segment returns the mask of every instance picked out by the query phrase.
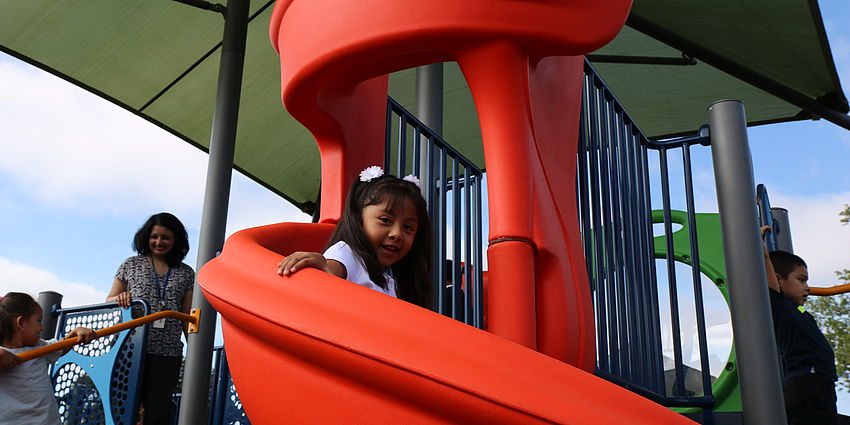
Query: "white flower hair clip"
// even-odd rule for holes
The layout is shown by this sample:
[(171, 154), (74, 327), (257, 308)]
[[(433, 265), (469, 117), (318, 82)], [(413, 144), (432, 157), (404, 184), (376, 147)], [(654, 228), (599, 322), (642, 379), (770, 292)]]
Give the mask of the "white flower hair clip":
[(409, 174), (402, 179), (409, 182), (410, 182), (414, 184), (421, 190), (422, 188), (420, 180), (418, 177), (412, 174)]
[(360, 172), (359, 176), (361, 182), (368, 182), (376, 178), (383, 176), (384, 172), (382, 168), (378, 166), (369, 166)]

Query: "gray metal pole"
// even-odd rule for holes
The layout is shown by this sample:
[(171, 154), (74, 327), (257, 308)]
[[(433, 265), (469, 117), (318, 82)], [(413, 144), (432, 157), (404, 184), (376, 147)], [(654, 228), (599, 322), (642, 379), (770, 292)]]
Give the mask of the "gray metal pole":
[(756, 211), (755, 185), (743, 103), (735, 100), (721, 100), (708, 107), (712, 153), (726, 263), (732, 324), (737, 355), (744, 425), (785, 424), (786, 420), (778, 359), (768, 295), (768, 290)]
[(437, 135), (442, 136), (443, 128), (443, 63), (434, 63), (416, 68), (416, 102), (417, 118), (435, 132)]
[[(211, 135), (206, 184), (197, 262), (197, 270), (220, 252), (224, 242), (240, 99), (248, 20), (249, 0), (228, 0), (225, 13), (225, 22), (215, 109)], [(208, 400), (210, 385), (210, 373), (216, 321), (216, 312), (204, 297), (196, 281), (193, 294), (192, 308), (201, 310), (199, 332), (189, 334), (184, 374), (179, 420), (180, 425), (206, 424), (208, 420)]]
[[(443, 127), (443, 63), (434, 63), (416, 68), (416, 104), (417, 118), (437, 134), (442, 137)], [(419, 177), (422, 183), (422, 192), (427, 195), (432, 189), (431, 170), (428, 169), (428, 154), (430, 147), (425, 137), (421, 137), (420, 150), (420, 173)]]
[(40, 336), (43, 339), (50, 339), (55, 338), (58, 315), (53, 313), (61, 308), (62, 294), (52, 291), (43, 291), (39, 292), (37, 301), (41, 308), (43, 313), (42, 325), (43, 329)]
[(779, 231), (776, 235), (776, 239), (777, 249), (793, 253), (792, 237), (790, 227), (790, 223), (787, 209), (779, 207), (771, 207), (770, 210), (774, 221), (779, 229)]

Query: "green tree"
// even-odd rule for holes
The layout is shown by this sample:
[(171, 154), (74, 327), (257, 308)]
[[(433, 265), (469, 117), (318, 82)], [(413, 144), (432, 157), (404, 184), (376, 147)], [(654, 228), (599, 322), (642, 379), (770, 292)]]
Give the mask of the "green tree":
[[(812, 297), (807, 304), (807, 308), (816, 319), (822, 332), (833, 348), (835, 355), (839, 387), (850, 390), (850, 294), (846, 293), (840, 295)], [(850, 224), (850, 205), (845, 205), (844, 210), (839, 213), (841, 223), (845, 225)], [(835, 272), (839, 281), (845, 284), (850, 284), (850, 269)]]
[[(807, 304), (807, 308), (816, 319), (821, 330), (835, 352), (836, 368), (838, 379), (838, 385), (842, 388), (850, 390), (850, 294), (816, 297), (811, 297)], [(850, 270), (846, 269), (836, 272), (838, 279), (844, 283), (850, 284)]]

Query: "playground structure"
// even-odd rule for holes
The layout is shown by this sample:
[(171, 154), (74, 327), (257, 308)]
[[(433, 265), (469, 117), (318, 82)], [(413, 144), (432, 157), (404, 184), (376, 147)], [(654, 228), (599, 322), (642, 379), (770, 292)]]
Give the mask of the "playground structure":
[[(293, 421), (341, 422), (477, 423), (484, 416), (487, 422), (647, 423), (686, 421), (648, 401), (632, 404), (631, 396), (595, 377), (583, 375), (596, 367), (590, 288), (581, 247), (575, 180), (579, 119), (562, 111), (579, 110), (582, 58), (552, 57), (571, 54), (593, 42), (552, 36), (546, 25), (520, 30), (506, 22), (507, 16), (534, 23), (556, 11), (529, 5), (519, 10), (470, 6), (477, 13), (459, 12), (441, 3), (415, 23), (399, 19), (413, 13), (402, 6), (365, 2), (362, 10), (380, 10), (375, 27), (351, 20), (352, 10), (333, 10), (323, 3), (280, 2), (272, 15), (272, 44), (288, 48), (281, 55), (282, 95), (288, 110), (314, 133), (324, 161), (320, 222), (333, 223), (340, 213), (345, 189), (358, 169), (384, 160), (389, 148), (377, 143), (389, 125), (380, 108), (386, 97), (386, 72), (434, 61), (455, 59), (466, 76), (478, 110), (488, 167), (490, 224), (488, 285), (484, 292), (489, 332), (500, 338), (477, 339), (480, 332), (351, 286), (338, 288), (334, 278), (309, 269), (282, 281), (263, 272), (292, 250), (320, 250), (332, 227), (325, 225), (282, 225), (246, 231), (229, 239), (221, 256), (203, 268), (199, 278), (208, 300), (222, 313), (225, 337), (235, 360), (234, 376), (251, 417), (260, 422), (273, 422), (280, 399), (305, 408), (288, 412)], [(501, 358), (479, 358), (476, 370), (457, 370), (454, 364), (482, 352), (502, 352)], [(627, 408), (618, 411), (628, 417), (599, 418), (602, 405), (614, 399)], [(289, 380), (293, 387), (270, 392), (259, 380), (270, 375)], [(431, 147), (426, 147), (426, 186), (436, 188)], [(320, 16), (334, 30), (313, 35), (305, 26)], [(406, 174), (404, 145), (400, 144), (398, 171)], [(228, 282), (251, 282), (256, 291), (242, 291)], [(391, 317), (405, 323), (405, 327), (384, 324), (377, 317)], [(705, 407), (714, 406), (710, 388), (705, 380)], [(536, 351), (563, 363), (537, 362)], [(408, 336), (410, 328), (431, 330), (433, 334)], [(513, 364), (527, 365), (521, 376), (511, 374)], [(676, 359), (679, 391), (682, 387), (680, 352)], [(342, 306), (328, 300), (330, 294), (348, 301)], [(456, 166), (452, 175), (456, 186), (461, 177)], [(605, 341), (600, 338), (602, 358), (607, 357)], [(257, 367), (258, 358), (275, 359)], [(420, 161), (413, 159), (411, 169), (416, 173)], [(481, 34), (499, 34), (495, 41)], [(590, 393), (576, 405), (568, 403)], [(691, 204), (688, 221), (695, 222)], [(593, 10), (597, 25), (601, 10)], [(603, 230), (597, 221), (591, 232)], [(329, 404), (325, 396), (338, 393)], [(531, 380), (534, 388), (520, 385)]]
[[(320, 318), (311, 315), (317, 312), (298, 311), (299, 306), (311, 305), (317, 309), (330, 309), (331, 307), (326, 305), (327, 300), (317, 299), (325, 292), (337, 294), (336, 296), (348, 296), (348, 290), (341, 293), (337, 286), (340, 282), (321, 283), (321, 276), (311, 280), (319, 281), (311, 288), (316, 294), (300, 293), (308, 290), (296, 287), (297, 294), (285, 294), (294, 297), (291, 300), (292, 304), (286, 304), (294, 316), (285, 318), (268, 314), (264, 319), (269, 333), (260, 337), (242, 332), (249, 326), (242, 322), (241, 326), (237, 324), (237, 313), (252, 311), (256, 306), (257, 309), (283, 309), (283, 303), (274, 304), (268, 299), (253, 299), (251, 294), (229, 294), (227, 291), (235, 289), (221, 288), (224, 292), (219, 292), (225, 295), (211, 294), (216, 303), (216, 306), (221, 308), (223, 312), (231, 310), (231, 318), (225, 314), (226, 331), (231, 340), (244, 343), (245, 347), (253, 344), (266, 348), (266, 352), (272, 357), (280, 356), (273, 347), (282, 341), (269, 342), (273, 335), (290, 338), (294, 347), (303, 342), (303, 337), (324, 337), (325, 341), (334, 341), (343, 352), (333, 353), (332, 350), (320, 351), (320, 347), (311, 346), (310, 349), (316, 351), (300, 352), (301, 355), (315, 354), (321, 351), (322, 356), (317, 356), (315, 361), (326, 365), (333, 365), (336, 358), (331, 356), (338, 355), (348, 359), (354, 354), (378, 363), (401, 368), (413, 368), (420, 378), (425, 375), (422, 370), (430, 370), (433, 374), (429, 374), (425, 377), (430, 378), (429, 385), (437, 385), (444, 391), (425, 391), (433, 387), (417, 387), (422, 388), (420, 391), (429, 393), (428, 396), (436, 405), (439, 401), (454, 400), (455, 395), (444, 388), (452, 386), (455, 389), (467, 394), (476, 394), (479, 398), (474, 400), (467, 400), (471, 404), (462, 404), (456, 409), (461, 410), (460, 406), (479, 405), (480, 411), (495, 412), (495, 414), (505, 415), (505, 421), (517, 421), (518, 416), (509, 416), (509, 415), (527, 415), (528, 417), (545, 418), (558, 421), (574, 420), (577, 417), (589, 421), (600, 421), (598, 413), (587, 412), (581, 413), (582, 404), (592, 405), (595, 401), (576, 398), (579, 402), (574, 409), (564, 409), (564, 411), (553, 411), (546, 403), (535, 404), (532, 400), (519, 400), (511, 403), (505, 403), (504, 400), (517, 395), (505, 388), (504, 382), (489, 382), (487, 376), (476, 376), (474, 372), (457, 371), (450, 366), (451, 363), (447, 359), (445, 367), (451, 370), (436, 372), (431, 369), (432, 365), (410, 364), (399, 365), (390, 361), (411, 356), (412, 351), (409, 347), (371, 346), (364, 341), (368, 341), (368, 335), (360, 335), (356, 328), (362, 329), (363, 325), (358, 327), (352, 322), (351, 329), (338, 329), (338, 323), (349, 323), (347, 321), (357, 317), (357, 311), (334, 311), (341, 316), (330, 315), (328, 317)], [(536, 348), (552, 356), (580, 366), (586, 371), (592, 371), (594, 367), (593, 357), (598, 357), (598, 361), (604, 363), (607, 356), (599, 356), (599, 340), (597, 340), (597, 332), (593, 332), (594, 318), (589, 316), (591, 295), (589, 289), (593, 286), (588, 285), (583, 294), (581, 285), (574, 289), (578, 295), (574, 298), (559, 296), (558, 291), (564, 290), (556, 285), (541, 284), (541, 296), (535, 292), (529, 292), (527, 287), (511, 287), (507, 285), (499, 285), (499, 290), (503, 289), (508, 292), (492, 295), (494, 301), (486, 303), (489, 309), (488, 320), (493, 320), (494, 317), (489, 314), (495, 314), (495, 322), (489, 322), (491, 331), (528, 347)], [(295, 75), (292, 78), (296, 80), (302, 76), (305, 82), (297, 84), (304, 84), (299, 88), (307, 93), (296, 91), (291, 95), (293, 100), (290, 102), (308, 110), (305, 113), (308, 121), (314, 120), (319, 123), (311, 129), (317, 128), (317, 135), (323, 150), (330, 152), (330, 157), (345, 162), (344, 167), (339, 167), (337, 163), (324, 164), (323, 169), (338, 174), (329, 176), (327, 180), (335, 184), (323, 186), (321, 213), (325, 221), (333, 221), (334, 210), (337, 209), (344, 189), (347, 186), (346, 178), (351, 178), (360, 167), (387, 160), (385, 153), (382, 158), (379, 153), (384, 152), (384, 146), (374, 143), (374, 139), (368, 138), (369, 149), (346, 150), (347, 143), (340, 143), (338, 139), (349, 140), (348, 137), (370, 137), (386, 132), (386, 120), (379, 121), (374, 117), (357, 116), (349, 119), (356, 127), (353, 135), (350, 134), (353, 130), (348, 126), (331, 124), (333, 114), (347, 111), (362, 114), (364, 112), (348, 106), (347, 101), (342, 95), (351, 90), (362, 96), (352, 101), (362, 107), (364, 103), (361, 103), (364, 99), (370, 105), (369, 114), (380, 115), (383, 111), (383, 102), (385, 102), (386, 93), (382, 94), (380, 86), (387, 84), (378, 77), (369, 80), (366, 86), (353, 84), (350, 80), (344, 83), (351, 84), (348, 86), (334, 83), (329, 86), (321, 86), (322, 75), (317, 76), (315, 74)], [(532, 365), (530, 368), (538, 370), (540, 375), (550, 375), (554, 383), (542, 378), (534, 381), (534, 385), (542, 386), (547, 383), (552, 385), (549, 388), (554, 388), (563, 398), (575, 396), (575, 394), (569, 392), (571, 389), (562, 386), (573, 385), (580, 387), (587, 383), (587, 387), (581, 389), (583, 390), (588, 387), (600, 392), (612, 391), (623, 399), (623, 412), (612, 412), (612, 415), (623, 414), (625, 417), (612, 416), (611, 423), (620, 420), (634, 421), (636, 417), (646, 415), (645, 420), (656, 414), (666, 418), (676, 418), (675, 416), (665, 416), (669, 413), (647, 403), (643, 398), (637, 398), (602, 382), (597, 382), (595, 377), (577, 372), (563, 370), (563, 366), (555, 366), (553, 362), (534, 355), (529, 361)], [(313, 244), (320, 247), (322, 238), (327, 237), (327, 224), (307, 228), (291, 228), (285, 225), (279, 229), (264, 229), (264, 232), (259, 231), (247, 232), (228, 244), (237, 247), (232, 249), (227, 247), (221, 261), (215, 261), (208, 270), (205, 268), (203, 272), (205, 275), (214, 275), (217, 267), (225, 267), (225, 255), (232, 258), (231, 252), (238, 258), (250, 258), (253, 261), (259, 258), (266, 258), (266, 261), (271, 261), (268, 253), (257, 252), (257, 255), (245, 255), (258, 247), (271, 248), (271, 252), (279, 259), (279, 255), (295, 248), (281, 245), (281, 241), (275, 241), (282, 236), (304, 235), (302, 241), (307, 245)], [(561, 196), (549, 201), (550, 206), (562, 207), (558, 210), (566, 212), (566, 216), (573, 214), (573, 232), (571, 233), (573, 239), (568, 241), (568, 246), (562, 248), (574, 255), (588, 258), (588, 265), (600, 266), (601, 262), (593, 262), (589, 260), (593, 256), (600, 258), (596, 253), (588, 255), (588, 249), (599, 249), (602, 245), (588, 245), (586, 242), (583, 246), (577, 243), (579, 234), (587, 236), (590, 232), (578, 232), (577, 209), (575, 203), (578, 203), (576, 196), (571, 196), (570, 190), (575, 186), (562, 182), (569, 182), (572, 177), (570, 168), (558, 169), (557, 172), (567, 176), (566, 179), (552, 178), (551, 181), (561, 182), (568, 189)], [(397, 312), (402, 317), (408, 317), (408, 312), (418, 320), (421, 318), (423, 325), (427, 325), (429, 328), (437, 330), (433, 333), (447, 335), (443, 344), (434, 344), (434, 338), (423, 338), (418, 343), (411, 342), (410, 346), (420, 347), (421, 344), (429, 343), (440, 346), (452, 346), (452, 341), (471, 339), (475, 341), (483, 339), (471, 336), (467, 338), (469, 332), (477, 332), (465, 327), (456, 328), (462, 325), (441, 318), (433, 318), (432, 315), (426, 317), (418, 312), (414, 313), (410, 312), (412, 308), (404, 308), (409, 306), (394, 306), (390, 312)], [(469, 418), (462, 415), (472, 415), (473, 410), (460, 412), (448, 409), (439, 411), (433, 404), (415, 405), (412, 408), (422, 415), (423, 422), (438, 417), (447, 420), (467, 421)], [(504, 363), (496, 361), (489, 365), (491, 371), (504, 372), (506, 375), (516, 363), (526, 363), (527, 350), (518, 350), (512, 345), (497, 343), (492, 348), (505, 348), (507, 360)], [(407, 382), (404, 377), (398, 377), (398, 381), (390, 378), (369, 378), (374, 380), (380, 380), (378, 383), (357, 381), (363, 376), (347, 377), (342, 370), (346, 388), (352, 392), (369, 392), (378, 385), (401, 385), (400, 382)], [(518, 232), (520, 240), (504, 240), (502, 243), (512, 248), (491, 251), (507, 251), (506, 253), (493, 252), (494, 257), (511, 258), (518, 253), (529, 256), (529, 249), (527, 245), (532, 245), (522, 239), (533, 234), (536, 229), (527, 229), (526, 235)], [(241, 378), (245, 384), (245, 395), (248, 399), (258, 400), (267, 395), (259, 394), (259, 391), (250, 389), (250, 382), (257, 382), (262, 376), (251, 375), (249, 370), (241, 372), (238, 369), (235, 373), (237, 380), (240, 379), (240, 373), (245, 377)], [(520, 193), (537, 194), (533, 189), (522, 192), (522, 189), (528, 187), (528, 181), (519, 183), (513, 181), (503, 182), (503, 185), (509, 185), (510, 190), (505, 190), (499, 195), (498, 190), (494, 193), (491, 188), (491, 202), (497, 202), (493, 197), (495, 195), (497, 200), (500, 196), (504, 199), (514, 193), (516, 186), (520, 186)], [(376, 294), (356, 293), (356, 288), (351, 288), (350, 299), (359, 301), (362, 297), (366, 299), (362, 302), (367, 306), (376, 306), (376, 308), (383, 308), (385, 303), (380, 303), (388, 300), (372, 300)], [(297, 324), (311, 328), (322, 328), (320, 334), (308, 333), (295, 326), (289, 326), (286, 330), (299, 335), (285, 335), (273, 325), (279, 325), (290, 320), (300, 322)], [(543, 309), (545, 313), (529, 311), (529, 306), (538, 303), (537, 297), (543, 298), (545, 301), (575, 303), (565, 308), (562, 304)], [(551, 130), (537, 121), (532, 120), (528, 127), (534, 129), (535, 137), (540, 137), (540, 140), (547, 140), (546, 137), (552, 137)], [(580, 74), (581, 60), (564, 61), (563, 63), (546, 64), (545, 60), (537, 63), (551, 65), (553, 69), (561, 66), (569, 68), (574, 76)], [(438, 364), (441, 358), (454, 358), (459, 353), (451, 352), (427, 352), (427, 354), (415, 353), (418, 356), (427, 357)], [(393, 412), (403, 418), (421, 417), (416, 416), (410, 410), (398, 410), (398, 406), (390, 402), (384, 411)], [(328, 380), (328, 375), (325, 372), (315, 372), (315, 380), (308, 380), (306, 373), (298, 377), (304, 379), (303, 385), (308, 386), (316, 381)], [(553, 404), (562, 403), (563, 399), (559, 398), (546, 398), (545, 395), (534, 392), (534, 388), (528, 388), (528, 396), (539, 396), (537, 400), (549, 401)], [(488, 280), (490, 291), (499, 279), (499, 271), (492, 268), (495, 264), (492, 261)], [(584, 260), (581, 261), (581, 266), (569, 270), (580, 277), (572, 282), (582, 282), (581, 275), (585, 273)], [(507, 155), (509, 157), (501, 168), (503, 175), (514, 175), (503, 170), (509, 169), (517, 155)], [(282, 394), (292, 397), (308, 399), (307, 394), (294, 394), (295, 390), (279, 388)], [(525, 264), (526, 273), (518, 273), (521, 275), (532, 275), (539, 265), (535, 261), (527, 261), (535, 264)], [(325, 100), (320, 94), (330, 96), (337, 103), (312, 102), (311, 96)], [(328, 415), (350, 415), (351, 410), (344, 410), (347, 406), (343, 405), (339, 407), (339, 411), (329, 412)], [(539, 117), (539, 114), (552, 113), (556, 108), (536, 108), (531, 110)], [(499, 167), (494, 167), (488, 162), (488, 175), (497, 177)], [(571, 338), (577, 334), (582, 334), (584, 343), (581, 344), (573, 344)], [(248, 300), (241, 308), (236, 302), (240, 295), (247, 295)], [(524, 299), (526, 301), (515, 305), (511, 302), (506, 303), (499, 301), (501, 299)], [(555, 158), (569, 158), (569, 153), (559, 152), (559, 154), (546, 158), (554, 161)], [(500, 217), (517, 217), (521, 212), (509, 211), (507, 214), (500, 214)], [(508, 275), (504, 271), (501, 278), (503, 281), (511, 281), (515, 272)], [(472, 355), (471, 349), (467, 357), (469, 362), (478, 362), (478, 357)], [(474, 268), (467, 267), (464, 273), (472, 277), (476, 272)], [(509, 231), (498, 237), (516, 238), (517, 236)], [(500, 308), (513, 308), (513, 311), (494, 311), (491, 306)], [(457, 176), (468, 174), (455, 172), (450, 180), (457, 182)], [(387, 66), (400, 67), (405, 61), (393, 62)], [(541, 82), (542, 86), (545, 86), (546, 78), (531, 79), (533, 81)], [(457, 297), (453, 297), (452, 310), (457, 310)], [(563, 314), (577, 315), (566, 319), (578, 319), (574, 321), (564, 320)], [(544, 329), (540, 338), (535, 326), (542, 326)], [(355, 72), (346, 74), (346, 77), (363, 77)], [(530, 200), (521, 201), (520, 205), (530, 205), (535, 202)], [(517, 316), (525, 319), (510, 324), (511, 320)], [(367, 412), (360, 418), (364, 420), (372, 419)], [(281, 359), (281, 363), (293, 361), (294, 355), (285, 360)], [(577, 89), (567, 94), (577, 98)], [(358, 154), (364, 157), (348, 162)], [(541, 74), (529, 73), (532, 76), (545, 76), (545, 72)], [(306, 287), (312, 284), (296, 284), (297, 287)], [(238, 356), (250, 356), (250, 353), (233, 354)], [(359, 407), (353, 400), (350, 409)], [(569, 325), (575, 328), (563, 329), (558, 327)], [(479, 91), (489, 92), (488, 87), (480, 88)], [(499, 210), (491, 208), (491, 217)], [(563, 339), (551, 335), (569, 335)], [(257, 418), (263, 420), (263, 413), (257, 413)], [(459, 275), (454, 271), (453, 281), (460, 281), (455, 278)], [(556, 296), (549, 298), (547, 295), (555, 291)], [(318, 103), (320, 107), (311, 111), (315, 103)], [(604, 229), (605, 226), (593, 226), (594, 229)], [(472, 291), (473, 297), (483, 291)], [(517, 379), (530, 379), (528, 376), (517, 377)], [(557, 122), (557, 119), (548, 119), (546, 122)], [(329, 133), (340, 132), (345, 136), (341, 137), (340, 134), (326, 134)], [(550, 264), (543, 264), (544, 269), (552, 266)], [(362, 371), (357, 372), (366, 376), (368, 373)], [(494, 342), (489, 339), (484, 344), (489, 344)], [(315, 49), (306, 49), (312, 52), (319, 52)], [(555, 275), (563, 275), (563, 269)], [(368, 318), (360, 318), (371, 324)], [(613, 269), (605, 268), (606, 274)], [(572, 128), (577, 128), (577, 119)], [(697, 223), (697, 220), (689, 220), (690, 223)], [(357, 55), (358, 60), (363, 59), (363, 56)], [(575, 110), (576, 104), (574, 100), (572, 106)], [(401, 169), (407, 168), (402, 165), (397, 166)], [(314, 390), (321, 396), (321, 390)], [(482, 71), (478, 75), (489, 74)], [(566, 202), (566, 207), (558, 202)], [(306, 297), (307, 301), (296, 296)], [(406, 155), (397, 155), (406, 159)], [(492, 137), (485, 134), (485, 139)], [(538, 175), (533, 180), (540, 180)], [(459, 191), (452, 191), (455, 196)], [(597, 318), (600, 313), (596, 308)], [(589, 325), (591, 332), (586, 332)], [(546, 91), (538, 90), (537, 94)], [(677, 243), (676, 248), (683, 246)], [(692, 261), (697, 262), (695, 255)], [(330, 310), (319, 310), (324, 313)], [(327, 329), (333, 329), (333, 332), (328, 332)], [(594, 345), (597, 351), (594, 356)], [(287, 28), (287, 30), (295, 30), (295, 28)], [(482, 126), (486, 126), (482, 118)], [(297, 249), (305, 249), (299, 245)], [(304, 316), (296, 316), (296, 314), (304, 314)], [(491, 229), (494, 227), (491, 219)], [(297, 299), (305, 302), (295, 302)], [(393, 416), (388, 412), (388, 418)], [(538, 244), (545, 247), (545, 243)], [(432, 319), (438, 323), (431, 323)], [(427, 410), (427, 406), (434, 410)], [(356, 420), (357, 416), (350, 416)], [(521, 75), (521, 66), (518, 72)], [(531, 106), (540, 106), (538, 103)], [(525, 155), (527, 152), (518, 152)], [(491, 239), (494, 237), (491, 230)], [(307, 347), (298, 348), (298, 351)], [(564, 74), (557, 75), (562, 78)], [(603, 251), (606, 256), (608, 251)], [(324, 326), (319, 326), (324, 321)], [(449, 335), (456, 338), (448, 338)], [(481, 366), (485, 369), (489, 366)], [(305, 365), (310, 368), (314, 366)], [(285, 8), (279, 5), (278, 8)], [(467, 282), (472, 282), (471, 278)], [(329, 392), (332, 390), (325, 388)], [(526, 416), (521, 416), (525, 420)], [(568, 166), (571, 162), (567, 161)], [(513, 359), (515, 363), (510, 362)], [(253, 319), (257, 319), (257, 315)]]

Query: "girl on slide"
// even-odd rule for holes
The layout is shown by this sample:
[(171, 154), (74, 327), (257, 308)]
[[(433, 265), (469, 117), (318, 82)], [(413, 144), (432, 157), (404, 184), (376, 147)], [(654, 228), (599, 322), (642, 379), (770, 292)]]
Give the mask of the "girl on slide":
[(278, 275), (288, 276), (306, 267), (316, 268), (344, 279), (426, 308), (431, 307), (432, 295), (430, 275), (432, 235), (425, 201), (421, 195), (418, 179), (412, 175), (402, 178), (385, 175), (380, 167), (373, 166), (361, 171), (359, 181), (355, 181), (349, 192), (342, 215), (324, 253), (312, 252), (295, 252), (283, 259), (278, 265)]

